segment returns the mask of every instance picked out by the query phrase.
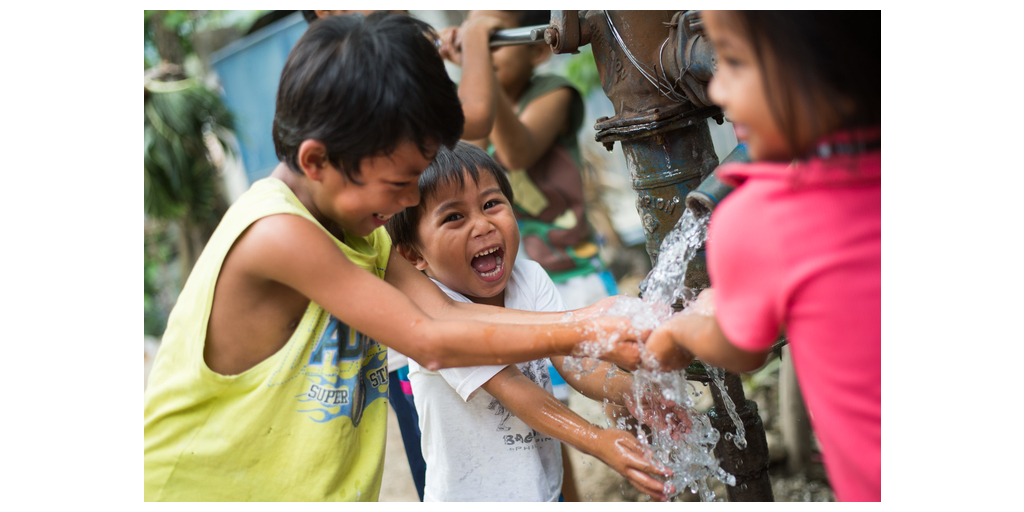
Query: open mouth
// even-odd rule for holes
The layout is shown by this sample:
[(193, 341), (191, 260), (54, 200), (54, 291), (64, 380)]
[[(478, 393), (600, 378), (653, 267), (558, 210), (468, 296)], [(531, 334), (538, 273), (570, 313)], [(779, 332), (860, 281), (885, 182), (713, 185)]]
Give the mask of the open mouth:
[(392, 215), (385, 216), (380, 214), (374, 213), (373, 216), (376, 220), (382, 223), (386, 223), (390, 218)]
[(495, 246), (484, 250), (474, 255), (471, 261), (471, 265), (478, 274), (485, 279), (497, 276), (502, 272), (505, 252), (503, 248), (499, 246)]

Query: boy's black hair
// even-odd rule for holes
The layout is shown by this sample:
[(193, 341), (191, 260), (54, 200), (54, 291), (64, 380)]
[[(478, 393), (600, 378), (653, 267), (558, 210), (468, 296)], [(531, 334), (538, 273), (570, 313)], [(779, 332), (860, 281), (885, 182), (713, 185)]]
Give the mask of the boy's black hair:
[[(852, 100), (855, 111), (836, 120), (839, 124), (830, 130), (880, 126), (881, 52), (880, 44), (881, 32), (880, 10), (870, 11), (738, 11), (734, 13), (739, 29), (746, 32), (757, 56), (764, 81), (766, 97), (777, 99), (770, 102), (771, 111), (793, 152), (798, 154), (810, 148), (800, 148), (797, 134), (797, 106), (801, 103), (804, 111), (813, 113), (820, 110), (818, 101), (824, 100), (825, 105), (840, 105), (843, 99)], [(819, 119), (811, 119), (811, 133), (817, 138), (827, 135), (828, 127)], [(767, 70), (765, 56), (770, 53), (773, 69)], [(769, 77), (784, 77), (780, 81)]]
[(550, 23), (551, 11), (535, 10), (520, 10), (518, 11), (513, 10), (504, 12), (514, 13), (517, 23), (517, 27), (522, 27), (538, 25), (547, 25)]
[(503, 168), (481, 148), (460, 140), (452, 150), (445, 147), (440, 148), (435, 159), (420, 177), (418, 182), (421, 198), (417, 206), (408, 208), (394, 215), (385, 225), (394, 246), (413, 248), (420, 246), (417, 231), (428, 200), (435, 197), (441, 189), (455, 184), (460, 190), (464, 187), (466, 175), (479, 184), (480, 170), (486, 170), (494, 177), (501, 191), (511, 204), (513, 200), (512, 188)]
[(428, 24), (413, 18), (380, 12), (366, 17), (358, 14), (328, 17), (312, 23), (290, 53), (281, 75), (272, 132), (277, 157), (295, 172), (302, 172), (297, 160), (298, 149), (303, 140), (314, 139), (325, 144), (328, 161), (348, 178), (358, 182), (359, 164), (364, 158), (392, 153), (401, 142), (412, 141), (425, 154), (431, 144), (454, 145), (461, 136), (464, 119), (455, 84), (449, 78), (437, 49), (431, 41), (436, 35)]

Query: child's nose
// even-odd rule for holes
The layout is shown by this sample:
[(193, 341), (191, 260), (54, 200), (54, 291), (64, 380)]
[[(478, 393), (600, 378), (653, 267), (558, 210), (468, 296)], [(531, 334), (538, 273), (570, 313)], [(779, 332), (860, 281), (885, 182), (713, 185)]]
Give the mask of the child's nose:
[(473, 229), (472, 236), (477, 237), (487, 235), (495, 230), (494, 226), (486, 216), (480, 215), (474, 216), (473, 225)]
[(707, 90), (709, 99), (717, 105), (723, 108), (725, 107), (725, 92), (720, 81), (712, 77), (708, 85)]

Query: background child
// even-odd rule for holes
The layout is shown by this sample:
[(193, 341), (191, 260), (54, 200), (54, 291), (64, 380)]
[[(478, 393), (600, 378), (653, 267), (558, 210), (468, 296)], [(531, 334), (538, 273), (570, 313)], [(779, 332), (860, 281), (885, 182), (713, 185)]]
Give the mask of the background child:
[[(555, 501), (560, 498), (562, 459), (558, 438), (592, 454), (628, 478), (641, 492), (663, 500), (662, 483), (650, 475), (660, 474), (642, 456), (642, 447), (627, 431), (592, 426), (552, 396), (546, 359), (514, 365), (480, 366), (431, 371), (410, 360), (410, 375), (423, 434), (422, 450), (428, 464), (424, 501)], [(530, 311), (564, 311), (564, 304), (538, 263), (528, 260), (517, 261), (519, 235), (510, 200), (513, 192), (503, 170), (479, 148), (461, 141), (452, 152), (443, 147), (420, 179), (422, 202), (415, 208), (409, 208), (393, 217), (387, 226), (398, 251), (454, 299)], [(569, 378), (574, 385), (590, 398), (624, 404), (631, 391), (632, 376), (604, 364), (583, 378)], [(555, 366), (562, 368), (562, 358), (554, 357)]]
[(691, 358), (681, 348), (708, 363), (738, 372), (757, 369), (781, 332), (785, 332), (808, 410), (823, 453), (825, 466), (837, 499), (844, 501), (879, 501), (881, 496), (880, 269), (881, 265), (880, 44), (880, 11), (758, 12), (704, 12), (704, 25), (718, 55), (718, 67), (709, 88), (710, 98), (722, 107), (756, 163), (721, 167), (718, 176), (739, 186), (713, 213), (707, 241), (707, 262), (713, 290), (703, 291), (695, 305), (656, 329), (645, 346), (668, 368), (680, 367)]
[(636, 363), (635, 336), (623, 319), (596, 318), (573, 324), (559, 323), (560, 314), (539, 314), (454, 302), (392, 250), (383, 226), (391, 215), (419, 202), (418, 178), (440, 146), (457, 142), (463, 121), (455, 89), (428, 34), (430, 26), (405, 16), (331, 16), (313, 23), (289, 54), (279, 85), (273, 129), (275, 148), (281, 162), (269, 178), (256, 182), (226, 213), (193, 269), (170, 316), (145, 394), (145, 500), (376, 500), (380, 488), (386, 426), (387, 369), (384, 342), (431, 368), (512, 362), (571, 352), (580, 341), (600, 341), (604, 333), (618, 333), (622, 339), (605, 356), (626, 366)]

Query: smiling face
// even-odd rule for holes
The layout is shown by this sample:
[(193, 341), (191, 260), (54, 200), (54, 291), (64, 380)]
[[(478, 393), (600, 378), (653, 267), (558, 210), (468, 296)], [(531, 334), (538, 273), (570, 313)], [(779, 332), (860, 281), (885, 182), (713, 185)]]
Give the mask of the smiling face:
[(751, 42), (738, 33), (727, 14), (714, 11), (703, 11), (702, 16), (707, 34), (717, 53), (717, 68), (708, 88), (709, 98), (725, 111), (725, 116), (732, 122), (739, 140), (747, 143), (749, 155), (755, 160), (789, 160), (793, 155), (777, 122), (772, 114), (766, 93), (762, 69)]
[(465, 296), (474, 302), (502, 306), (504, 299), (504, 290), (509, 280), (519, 246), (519, 230), (511, 205), (501, 190), (494, 176), (484, 169), (480, 169), (478, 182), (464, 172), (464, 185), (450, 184), (441, 187), (436, 194), (426, 200), (422, 208), (424, 212), (417, 227), (418, 246), (412, 259), (415, 266), (433, 278)]
[(313, 213), (334, 221), (347, 231), (358, 236), (366, 236), (376, 229), (384, 225), (391, 216), (407, 207), (418, 205), (419, 198), (418, 178), (433, 159), (435, 151), (431, 150), (427, 155), (422, 154), (416, 144), (408, 141), (400, 144), (392, 154), (366, 158), (361, 162), (358, 177), (360, 184), (345, 178), (341, 172), (327, 164), (317, 188), (312, 191), (312, 201), (317, 211)]

